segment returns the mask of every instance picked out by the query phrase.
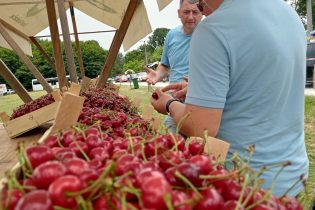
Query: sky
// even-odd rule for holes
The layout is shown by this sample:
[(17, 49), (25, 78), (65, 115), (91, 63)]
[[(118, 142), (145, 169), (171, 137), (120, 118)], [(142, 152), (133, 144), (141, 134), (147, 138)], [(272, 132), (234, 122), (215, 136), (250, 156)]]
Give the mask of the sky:
[[(156, 1), (150, 0), (144, 1), (147, 11), (149, 20), (153, 31), (157, 28), (161, 28), (162, 27), (170, 29), (177, 26), (181, 24), (181, 23), (177, 15), (177, 10), (179, 6), (179, 0), (174, 0), (165, 8), (160, 12), (159, 11)], [(112, 30), (113, 28), (106, 25), (86, 15), (79, 10), (75, 10), (75, 14), (76, 18), (78, 32), (86, 32), (99, 31)], [(90, 40), (94, 40), (98, 41), (101, 47), (105, 49), (109, 49), (114, 35), (114, 31), (105, 33), (85, 34), (79, 35), (79, 40), (83, 41)], [(152, 33), (145, 38), (141, 40), (131, 48), (128, 50), (132, 50), (137, 48), (147, 40), (148, 36), (152, 35)], [(73, 32), (72, 27), (71, 18), (67, 10), (69, 29), (71, 34)], [(49, 35), (50, 33), (49, 29), (47, 28), (40, 33), (36, 35), (38, 36)], [(123, 48), (119, 49), (124, 54)], [(74, 36), (71, 36), (71, 39), (74, 40)], [(59, 29), (60, 28), (60, 24), (58, 20)], [(61, 32), (61, 29), (58, 31)]]

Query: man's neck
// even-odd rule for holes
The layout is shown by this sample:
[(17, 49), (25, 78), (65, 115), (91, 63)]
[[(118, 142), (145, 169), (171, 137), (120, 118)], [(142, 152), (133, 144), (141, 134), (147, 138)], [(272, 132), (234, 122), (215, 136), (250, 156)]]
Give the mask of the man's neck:
[(183, 30), (184, 34), (188, 36), (192, 34), (193, 32), (193, 30), (189, 29), (185, 29), (183, 26)]

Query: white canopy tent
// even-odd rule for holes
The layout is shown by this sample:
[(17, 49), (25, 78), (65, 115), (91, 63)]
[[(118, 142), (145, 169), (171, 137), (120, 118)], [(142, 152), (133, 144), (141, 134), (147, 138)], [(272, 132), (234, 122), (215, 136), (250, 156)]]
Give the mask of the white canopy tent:
[[(109, 54), (106, 58), (105, 63), (96, 87), (101, 87), (105, 85), (106, 80), (113, 65), (121, 45), (127, 50), (133, 45), (150, 33), (152, 30), (149, 22), (147, 12), (143, 0), (56, 0), (52, 1), (48, 0), (0, 0), (0, 47), (3, 47), (15, 50), (19, 56), (42, 85), (47, 92), (52, 92), (51, 88), (43, 77), (27, 56), (31, 54), (31, 40), (37, 47), (41, 47), (34, 38), (34, 36), (49, 26), (54, 50), (55, 59), (55, 63), (51, 62), (56, 70), (59, 82), (62, 86), (68, 86), (66, 81), (65, 70), (62, 57), (57, 20), (60, 14), (61, 25), (65, 42), (66, 52), (69, 68), (71, 78), (77, 78), (73, 58), (69, 36), (68, 24), (66, 18), (66, 9), (71, 8), (75, 8), (97, 20), (107, 25), (117, 29), (110, 49)], [(161, 10), (173, 0), (156, 0), (160, 10)], [(2, 65), (0, 69), (1, 75), (7, 75), (11, 72), (6, 66)], [(78, 38), (76, 35), (76, 43), (78, 43)], [(82, 65), (82, 58), (80, 64), (80, 70)], [(41, 51), (45, 57), (45, 52)], [(70, 80), (76, 83), (76, 80)], [(20, 85), (15, 81), (18, 87)]]
[[(11, 26), (18, 31), (23, 33), (30, 38), (34, 36), (49, 26), (47, 15), (45, 0), (0, 0), (0, 17), (1, 21)], [(72, 0), (74, 7), (93, 18), (107, 25), (117, 29), (120, 25), (127, 8), (129, 1), (125, 0)], [(137, 8), (131, 21), (125, 36), (123, 43), (124, 50), (128, 50), (132, 46), (147, 35), (152, 32), (151, 26), (149, 22), (147, 12), (145, 7), (143, 1), (139, 1), (140, 3)], [(31, 42), (18, 34), (8, 29), (7, 29), (12, 36), (12, 37), (19, 45), (23, 50), (25, 54), (31, 55)], [(156, 0), (160, 11), (168, 5), (173, 0)], [(5, 40), (0, 33), (0, 46), (6, 48), (12, 49)], [(65, 7), (69, 8), (69, 0), (65, 0)], [(57, 10), (57, 17), (59, 17)]]

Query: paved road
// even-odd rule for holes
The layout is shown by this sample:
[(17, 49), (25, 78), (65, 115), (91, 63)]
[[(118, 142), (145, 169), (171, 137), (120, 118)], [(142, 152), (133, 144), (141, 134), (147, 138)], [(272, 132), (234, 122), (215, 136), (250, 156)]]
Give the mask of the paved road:
[[(305, 88), (305, 95), (310, 96), (315, 96), (315, 88)], [(166, 82), (158, 82), (158, 83), (151, 87), (154, 87), (152, 88), (157, 87), (164, 87), (168, 85), (170, 83)], [(148, 84), (145, 82), (139, 82), (139, 86), (145, 86), (145, 88)], [(119, 85), (121, 84), (122, 85), (130, 85), (130, 83), (129, 82), (125, 82), (123, 83), (113, 83)]]

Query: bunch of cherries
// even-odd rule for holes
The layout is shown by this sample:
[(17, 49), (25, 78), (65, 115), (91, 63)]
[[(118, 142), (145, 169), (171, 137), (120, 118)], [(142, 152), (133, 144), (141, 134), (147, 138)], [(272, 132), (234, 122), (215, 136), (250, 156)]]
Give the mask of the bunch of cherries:
[(218, 161), (216, 157), (204, 153), (205, 142), (201, 142), (194, 139), (185, 140), (182, 136), (170, 133), (158, 134), (150, 128), (150, 124), (139, 116), (137, 110), (133, 108), (128, 100), (120, 96), (117, 92), (110, 90), (90, 89), (82, 94), (86, 99), (78, 123), (70, 129), (64, 130), (47, 137), (42, 144), (30, 147), (26, 149), (20, 147), (19, 158), (22, 172), (18, 175), (7, 173), (7, 181), (0, 193), (0, 209), (9, 210), (51, 210), (55, 209), (64, 210), (72, 209), (79, 210), (175, 210), (204, 210), (208, 209), (219, 210), (241, 210), (245, 209), (256, 210), (302, 210), (302, 206), (296, 198), (285, 195), (278, 197), (260, 187), (261, 181), (245, 162), (239, 162), (234, 170), (226, 170), (223, 163)]
[(52, 103), (55, 102), (55, 101), (52, 95), (51, 94), (47, 94), (47, 95), (42, 96), (30, 102), (24, 104), (15, 109), (12, 114), (10, 118), (11, 120), (19, 117), (34, 111), (39, 109)]

